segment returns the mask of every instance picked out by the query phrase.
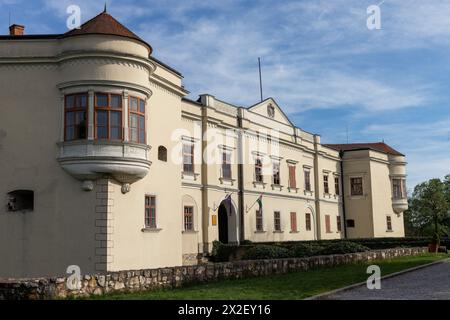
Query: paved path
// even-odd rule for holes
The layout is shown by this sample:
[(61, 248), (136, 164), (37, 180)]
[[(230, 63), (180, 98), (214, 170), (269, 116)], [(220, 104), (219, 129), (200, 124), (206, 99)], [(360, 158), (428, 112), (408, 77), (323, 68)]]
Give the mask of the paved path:
[(321, 297), (318, 299), (335, 300), (417, 300), (421, 299), (430, 300), (450, 300), (450, 260), (417, 270), (405, 273), (394, 277), (381, 280), (381, 290), (369, 290), (365, 285), (339, 292), (326, 296)]

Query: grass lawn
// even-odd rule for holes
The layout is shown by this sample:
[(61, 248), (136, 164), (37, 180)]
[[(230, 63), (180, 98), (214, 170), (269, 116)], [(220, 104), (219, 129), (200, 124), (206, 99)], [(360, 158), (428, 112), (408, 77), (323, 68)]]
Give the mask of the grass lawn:
[[(265, 299), (269, 300), (290, 299), (301, 299), (360, 282), (365, 281), (369, 276), (366, 272), (367, 264), (353, 264), (331, 268), (321, 268), (307, 271), (263, 277), (234, 280), (222, 280), (217, 282), (189, 285), (182, 288), (151, 291), (136, 293), (120, 293), (91, 297), (91, 299), (176, 299), (238, 299)], [(450, 257), (445, 254), (423, 254), (423, 255), (403, 257), (387, 260), (373, 261), (369, 264), (380, 265), (382, 276), (409, 268)]]

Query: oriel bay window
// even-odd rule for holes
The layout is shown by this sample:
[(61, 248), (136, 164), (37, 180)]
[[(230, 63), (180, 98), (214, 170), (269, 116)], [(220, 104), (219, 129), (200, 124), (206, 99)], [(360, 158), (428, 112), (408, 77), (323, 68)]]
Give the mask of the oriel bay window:
[(129, 141), (137, 143), (142, 143), (142, 144), (146, 142), (145, 119), (145, 101), (137, 97), (132, 97), (132, 95), (129, 99)]
[[(122, 94), (106, 92), (83, 92), (85, 93), (67, 94), (64, 98), (64, 140), (67, 141), (87, 139), (122, 141), (126, 140), (137, 143), (146, 143), (145, 112), (145, 100), (137, 97), (130, 96), (128, 114), (125, 113), (123, 100), (124, 96)], [(128, 119), (129, 135), (127, 140), (124, 129)]]
[(78, 94), (65, 95), (65, 141), (85, 139), (87, 138), (87, 117), (88, 97), (88, 93), (82, 93)]
[(394, 178), (393, 180), (392, 178), (393, 192), (393, 198), (396, 199), (402, 199), (406, 198), (406, 183), (405, 179), (398, 178)]
[(95, 139), (118, 140), (123, 140), (122, 117), (122, 96), (117, 94), (97, 93), (95, 95)]

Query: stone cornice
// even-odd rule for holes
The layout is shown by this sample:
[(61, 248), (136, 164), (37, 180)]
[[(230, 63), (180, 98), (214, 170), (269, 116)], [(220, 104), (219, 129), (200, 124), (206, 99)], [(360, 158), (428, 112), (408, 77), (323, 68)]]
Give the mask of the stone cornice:
[(108, 86), (120, 88), (126, 88), (142, 92), (144, 94), (150, 97), (153, 93), (149, 88), (135, 84), (127, 82), (116, 81), (104, 80), (81, 80), (79, 81), (74, 81), (66, 82), (62, 83), (57, 86), (59, 90), (62, 90), (75, 87), (104, 86)]
[(0, 58), (0, 65), (5, 64), (17, 65), (40, 64), (58, 64), (66, 62), (71, 60), (84, 59), (112, 59), (114, 60), (137, 64), (145, 68), (151, 74), (155, 71), (156, 67), (154, 63), (147, 59), (140, 57), (132, 55), (125, 55), (108, 52), (94, 51), (82, 51), (78, 52), (74, 51), (75, 52), (69, 52), (54, 56), (40, 57), (24, 57)]

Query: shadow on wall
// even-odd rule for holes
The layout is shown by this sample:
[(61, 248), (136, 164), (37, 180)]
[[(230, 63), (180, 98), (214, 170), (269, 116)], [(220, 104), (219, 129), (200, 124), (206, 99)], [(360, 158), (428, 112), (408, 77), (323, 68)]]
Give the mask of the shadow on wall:
[(1, 130), (0, 128), (0, 149), (1, 151), (3, 147), (2, 144), (1, 145), (3, 139), (6, 138), (7, 134), (5, 130)]

